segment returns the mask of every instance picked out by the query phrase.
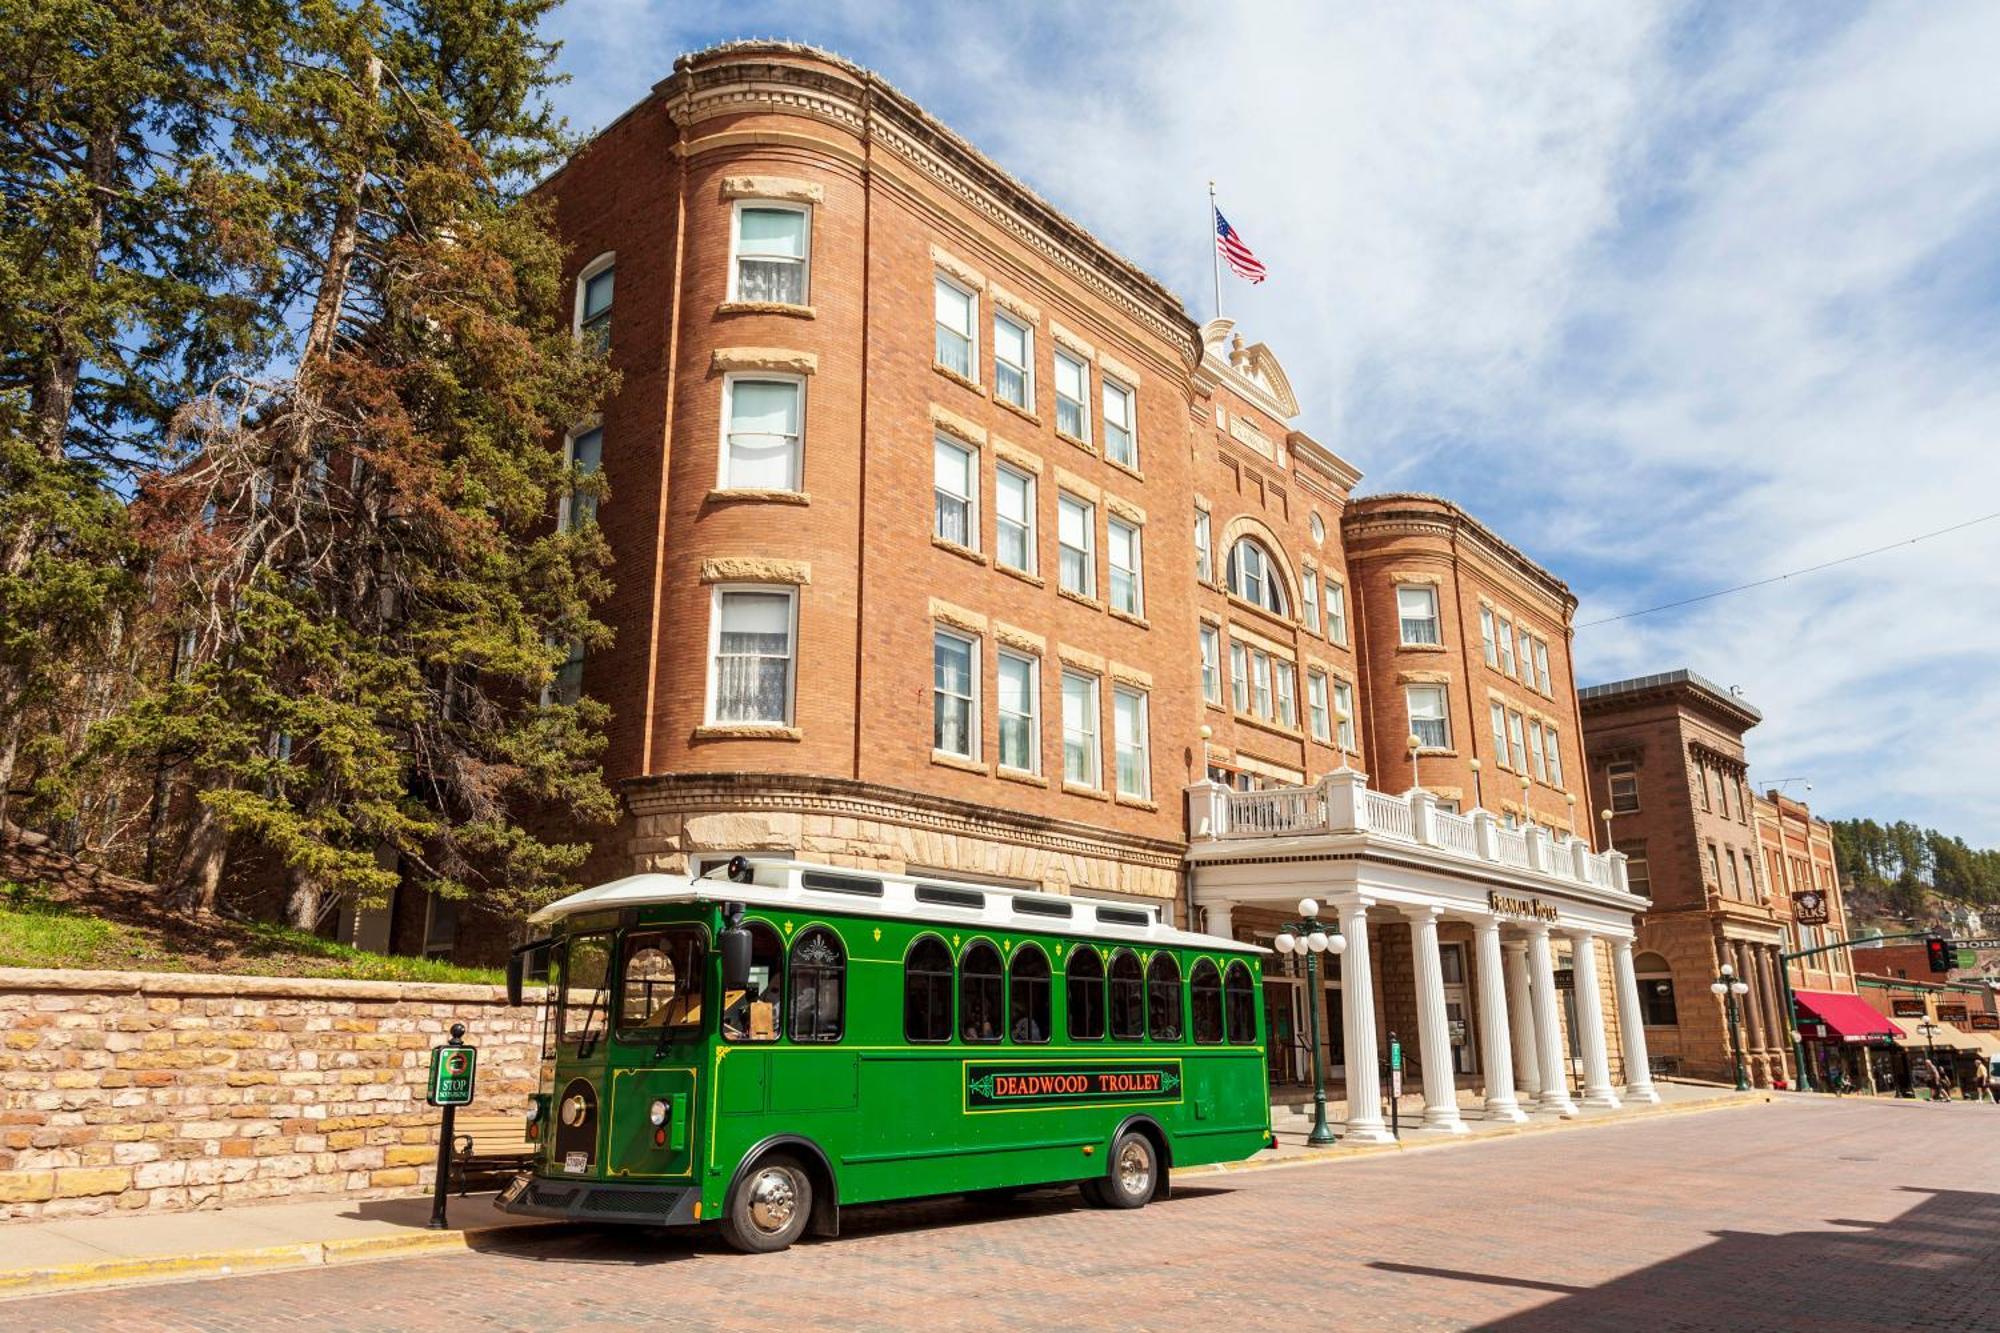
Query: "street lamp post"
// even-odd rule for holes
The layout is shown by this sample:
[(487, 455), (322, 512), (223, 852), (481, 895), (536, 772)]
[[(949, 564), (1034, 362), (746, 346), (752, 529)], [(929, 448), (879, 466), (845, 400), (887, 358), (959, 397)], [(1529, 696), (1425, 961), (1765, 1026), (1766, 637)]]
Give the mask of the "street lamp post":
[(1735, 1089), (1742, 1091), (1748, 1088), (1739, 1028), (1738, 999), (1747, 994), (1750, 988), (1745, 982), (1736, 978), (1732, 963), (1724, 962), (1719, 969), (1720, 975), (1710, 988), (1712, 993), (1722, 1000), (1726, 1009), (1735, 1068)]
[(1482, 762), (1476, 757), (1468, 761), (1474, 785), (1474, 809), (1483, 809), (1483, 798), (1481, 782)]
[(1308, 1002), (1313, 1060), (1315, 1113), (1314, 1124), (1306, 1142), (1313, 1146), (1326, 1146), (1337, 1142), (1328, 1122), (1324, 1064), (1321, 1035), (1321, 1012), (1324, 1002), (1319, 960), (1321, 954), (1341, 955), (1347, 944), (1335, 925), (1332, 929), (1318, 919), (1319, 904), (1312, 898), (1304, 898), (1297, 904), (1300, 920), (1283, 925), (1274, 939), (1274, 947), (1283, 955), (1304, 954), (1307, 966)]
[(1570, 836), (1574, 839), (1579, 836), (1576, 823), (1576, 794), (1572, 792), (1565, 795)]
[(1602, 823), (1604, 832), (1604, 846), (1599, 850), (1606, 851), (1611, 850), (1613, 846), (1612, 831), (1613, 812), (1608, 806), (1599, 811), (1599, 818)]
[(1420, 778), (1419, 755), (1423, 743), (1420, 737), (1413, 733), (1406, 738), (1406, 746), (1410, 759), (1412, 770), (1412, 790), (1421, 790), (1422, 786)]
[[(1933, 1037), (1941, 1029), (1928, 1015), (1915, 1026), (1925, 1036), (1927, 1061), (1933, 1069), (1937, 1069)], [(1937, 1097), (1942, 1089), (1934, 1083), (1933, 1088), (1933, 1098)], [(1943, 1073), (1939, 1071), (1939, 1078)]]

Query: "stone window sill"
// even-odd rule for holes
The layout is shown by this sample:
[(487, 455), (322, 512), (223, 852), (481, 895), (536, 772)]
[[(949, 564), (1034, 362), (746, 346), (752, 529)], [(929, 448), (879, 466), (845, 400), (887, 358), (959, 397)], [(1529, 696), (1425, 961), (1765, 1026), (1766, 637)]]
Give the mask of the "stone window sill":
[(1413, 653), (1435, 653), (1442, 654), (1450, 651), (1449, 646), (1444, 644), (1398, 643), (1398, 651)]
[(1225, 595), (1232, 607), (1248, 612), (1276, 627), (1280, 627), (1287, 632), (1296, 632), (1297, 626), (1294, 622), (1244, 598), (1235, 592), (1225, 590)]
[(997, 769), (997, 776), (1002, 780), (1044, 788), (1050, 784), (1047, 775), (1002, 766)]
[(982, 762), (962, 756), (933, 749), (931, 756), (931, 762), (936, 765), (989, 776), (991, 772), (990, 766)]
[(988, 396), (986, 388), (978, 381), (961, 374), (940, 362), (933, 361), (934, 372), (984, 398)]
[(802, 506), (810, 506), (811, 500), (810, 493), (759, 488), (711, 488), (706, 497), (707, 503), (766, 503)]
[(1062, 785), (1063, 794), (1078, 796), (1095, 800), (1106, 801), (1110, 799), (1109, 793), (1100, 788), (1075, 783), (1065, 780)]
[(1044, 578), (1034, 573), (1002, 564), (996, 561), (994, 567), (1000, 572), (1033, 585), (1039, 588), (1047, 586)]
[(1266, 720), (1250, 713), (1234, 712), (1233, 717), (1236, 722), (1276, 735), (1285, 737), (1292, 740), (1301, 740), (1304, 734), (1297, 728), (1288, 728), (1274, 720)]
[(1093, 456), (1097, 455), (1093, 445), (1086, 440), (1072, 435), (1058, 428), (1055, 432), (1057, 438), (1066, 442)]
[(705, 724), (694, 728), (692, 739), (696, 741), (721, 740), (771, 740), (797, 742), (803, 739), (802, 730), (796, 726), (738, 723), (734, 724)]
[(810, 320), (816, 318), (816, 309), (810, 305), (797, 305), (781, 302), (747, 301), (724, 301), (716, 307), (716, 316), (723, 316), (741, 314), (770, 314)]
[(1121, 462), (1107, 454), (1103, 456), (1105, 462), (1134, 478), (1143, 482), (1145, 478), (1144, 474), (1137, 466)]
[(1102, 601), (1088, 595), (1076, 592), (1066, 587), (1058, 587), (1059, 596), (1099, 612), (1106, 610), (1105, 605)]
[(1115, 795), (1115, 803), (1119, 805), (1149, 811), (1156, 812), (1159, 808), (1156, 802), (1146, 798), (1131, 796), (1120, 793)]
[(996, 405), (1021, 418), (1039, 428), (1042, 424), (1042, 419), (1030, 408), (1022, 407), (996, 395), (993, 400)]
[(983, 566), (988, 563), (987, 557), (981, 552), (933, 534), (931, 544), (936, 548)]
[(1150, 629), (1150, 622), (1142, 616), (1130, 613), (1116, 607), (1107, 608), (1111, 616), (1144, 629)]

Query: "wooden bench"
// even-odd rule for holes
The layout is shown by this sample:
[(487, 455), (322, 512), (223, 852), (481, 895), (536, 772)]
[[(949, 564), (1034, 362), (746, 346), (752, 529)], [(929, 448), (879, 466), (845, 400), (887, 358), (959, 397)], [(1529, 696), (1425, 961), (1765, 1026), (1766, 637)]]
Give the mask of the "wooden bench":
[(457, 1117), (454, 1127), (451, 1161), (452, 1177), (462, 1197), (475, 1175), (481, 1185), (500, 1183), (515, 1173), (532, 1165), (538, 1147), (527, 1138), (524, 1117), (515, 1115), (473, 1115)]

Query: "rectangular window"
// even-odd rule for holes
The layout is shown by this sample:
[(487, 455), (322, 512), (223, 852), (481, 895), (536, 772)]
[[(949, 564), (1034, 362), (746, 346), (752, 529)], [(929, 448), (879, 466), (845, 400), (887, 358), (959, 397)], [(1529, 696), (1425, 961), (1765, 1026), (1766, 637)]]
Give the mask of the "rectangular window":
[(709, 715), (714, 723), (788, 725), (791, 718), (795, 594), (792, 589), (716, 589), (715, 631)]
[(1531, 720), (1527, 724), (1527, 735), (1529, 742), (1535, 777), (1543, 781), (1547, 781), (1547, 772), (1541, 728), (1537, 721)]
[(1535, 668), (1539, 690), (1545, 695), (1553, 697), (1549, 669), (1548, 644), (1538, 638), (1535, 642)]
[(1058, 504), (1059, 578), (1061, 588), (1085, 597), (1094, 597), (1094, 505), (1059, 492)]
[(959, 546), (976, 549), (978, 542), (976, 503), (977, 456), (971, 449), (941, 436), (934, 440), (934, 464), (935, 536)]
[[(603, 430), (600, 426), (576, 433), (570, 440), (570, 459), (574, 470), (580, 477), (599, 473), (602, 463)], [(566, 497), (560, 519), (560, 525), (564, 531), (573, 531), (597, 520), (598, 499), (596, 495), (572, 489)]]
[(1150, 774), (1148, 728), (1148, 701), (1145, 692), (1117, 686), (1114, 690), (1114, 734), (1117, 790), (1120, 795), (1140, 799), (1150, 799)]
[(1512, 769), (1525, 777), (1529, 772), (1522, 717), (1520, 713), (1510, 710), (1507, 715), (1512, 757)]
[(1616, 813), (1630, 813), (1640, 810), (1640, 803), (1635, 764), (1628, 762), (1610, 764), (1607, 768), (1607, 780), (1610, 796), (1611, 809)]
[(1277, 720), (1286, 727), (1297, 727), (1296, 701), (1296, 678), (1295, 667), (1289, 663), (1278, 661), (1273, 663), (1273, 674), (1276, 690)]
[(1106, 458), (1129, 467), (1137, 467), (1136, 436), (1136, 395), (1132, 390), (1105, 377), (1102, 382), (1104, 429), (1104, 448)]
[(1058, 432), (1084, 442), (1089, 440), (1086, 406), (1089, 394), (1089, 372), (1085, 362), (1058, 349), (1053, 357), (1056, 404), (1056, 428)]
[(976, 314), (978, 302), (976, 295), (941, 277), (934, 280), (935, 336), (935, 356), (938, 363), (968, 379), (976, 379)]
[(1327, 621), (1327, 634), (1330, 641), (1338, 645), (1346, 646), (1348, 635), (1345, 608), (1344, 586), (1328, 578), (1325, 594)]
[(799, 306), (807, 304), (809, 211), (803, 208), (747, 203), (738, 206), (736, 213), (734, 288), (730, 299), (742, 302), (763, 302)]
[(1337, 680), (1333, 683), (1333, 706), (1338, 719), (1337, 732), (1337, 742), (1341, 750), (1351, 752), (1357, 749), (1353, 718), (1354, 714), (1352, 686), (1348, 682)]
[(1523, 626), (1518, 632), (1519, 658), (1520, 675), (1522, 682), (1532, 687), (1534, 682), (1533, 659), (1533, 639), (1528, 630)]
[(1002, 650), (997, 659), (997, 704), (999, 735), (999, 762), (1002, 767), (1030, 773), (1039, 772), (1039, 662), (1036, 658)]
[(996, 312), (994, 324), (995, 394), (997, 398), (1027, 410), (1033, 408), (1033, 333), (1026, 326), (1005, 315)]
[(1494, 701), (1490, 706), (1490, 715), (1496, 762), (1502, 767), (1509, 767), (1509, 750), (1506, 727), (1506, 711), (1503, 705)]
[(1622, 846), (1619, 850), (1628, 852), (1627, 877), (1630, 891), (1636, 895), (1650, 898), (1650, 874), (1649, 863), (1643, 851), (1632, 851)]
[(1401, 631), (1401, 642), (1406, 645), (1432, 645), (1441, 643), (1436, 588), (1424, 585), (1401, 585), (1396, 589)]
[(1196, 555), (1196, 570), (1198, 581), (1205, 583), (1213, 583), (1213, 560), (1210, 516), (1208, 511), (1197, 509), (1194, 516), (1194, 543)]
[(1230, 647), (1231, 667), (1232, 705), (1235, 712), (1242, 713), (1249, 710), (1248, 655), (1244, 645), (1232, 640)]
[(1320, 627), (1318, 577), (1315, 571), (1303, 570), (1301, 576), (1301, 596), (1304, 624), (1307, 629), (1316, 633)]
[(1545, 746), (1550, 784), (1560, 789), (1564, 786), (1557, 732), (1554, 726), (1544, 726)]
[(1479, 615), (1483, 654), (1485, 663), (1488, 667), (1498, 667), (1498, 652), (1495, 634), (1495, 619), (1491, 607), (1481, 606)]
[(582, 642), (573, 642), (564, 661), (557, 671), (551, 686), (545, 691), (543, 701), (569, 705), (577, 703), (581, 694), (581, 685), (585, 659), (585, 650)]
[(1709, 880), (1720, 890), (1721, 884), (1721, 875), (1718, 849), (1715, 844), (1709, 843), (1706, 847), (1706, 855)]
[(1254, 714), (1268, 720), (1273, 716), (1273, 697), (1271, 677), (1271, 660), (1263, 651), (1252, 649), (1251, 656)]
[(1094, 789), (1100, 785), (1099, 774), (1100, 753), (1098, 739), (1098, 681), (1095, 677), (1065, 670), (1062, 675), (1062, 688), (1065, 782)]
[(1143, 616), (1143, 599), (1140, 531), (1138, 527), (1116, 518), (1107, 518), (1107, 554), (1109, 569), (1110, 604), (1113, 608), (1134, 616)]
[(1711, 791), (1708, 773), (1705, 767), (1696, 766), (1696, 776), (1699, 787), (1701, 806), (1704, 811), (1711, 811)]
[(1503, 615), (1498, 617), (1498, 626), (1500, 662), (1500, 669), (1511, 678), (1517, 675), (1516, 669), (1513, 630), (1512, 621)]
[(1327, 676), (1322, 672), (1314, 670), (1307, 673), (1308, 715), (1310, 734), (1316, 741), (1327, 742), (1331, 737)]
[(1450, 737), (1445, 688), (1437, 685), (1410, 685), (1405, 688), (1410, 734), (1416, 736), (1423, 747), (1431, 749), (1447, 749), (1450, 745)]
[(578, 301), (577, 327), (579, 340), (587, 347), (600, 352), (608, 349), (613, 304), (615, 271), (613, 266), (608, 265), (581, 280)]
[(1200, 659), (1203, 698), (1208, 703), (1221, 704), (1220, 637), (1219, 631), (1214, 625), (1202, 624), (1199, 629)]
[(976, 700), (978, 644), (975, 640), (943, 629), (934, 632), (934, 749), (938, 752), (970, 759), (975, 757), (978, 737), (978, 713)]
[(801, 425), (804, 388), (802, 381), (740, 378), (725, 377), (725, 441), (719, 485), (725, 489), (751, 489), (795, 492), (801, 488)]
[(1739, 898), (1743, 896), (1741, 878), (1738, 865), (1738, 859), (1734, 849), (1729, 849), (1727, 853), (1727, 861), (1729, 876), (1729, 885), (1731, 896)]
[(1035, 500), (1036, 482), (1033, 476), (1002, 464), (996, 467), (996, 562), (1003, 566), (1030, 573), (1034, 573), (1036, 563)]

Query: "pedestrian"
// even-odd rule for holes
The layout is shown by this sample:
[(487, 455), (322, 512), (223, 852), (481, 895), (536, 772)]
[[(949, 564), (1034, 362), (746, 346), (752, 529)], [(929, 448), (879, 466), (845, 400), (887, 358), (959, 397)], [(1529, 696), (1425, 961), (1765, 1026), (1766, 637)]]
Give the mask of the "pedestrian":
[(1991, 1073), (1987, 1062), (1983, 1057), (1975, 1068), (1972, 1100), (1984, 1102), (1993, 1100)]

